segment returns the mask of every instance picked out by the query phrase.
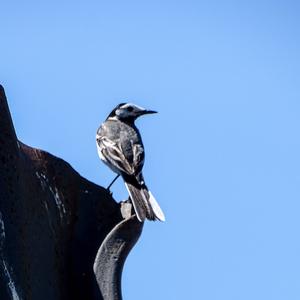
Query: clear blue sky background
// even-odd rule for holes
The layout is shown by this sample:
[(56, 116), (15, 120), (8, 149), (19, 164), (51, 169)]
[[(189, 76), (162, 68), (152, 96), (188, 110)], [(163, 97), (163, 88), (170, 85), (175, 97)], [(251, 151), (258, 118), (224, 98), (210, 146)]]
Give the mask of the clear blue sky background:
[[(0, 4), (0, 81), (5, 87), (18, 136), (23, 142), (46, 150), (66, 160), (85, 177), (105, 187), (113, 177), (113, 173), (98, 160), (95, 145), (95, 131), (113, 107), (120, 102), (131, 101), (150, 109), (158, 110), (159, 114), (139, 119), (138, 124), (144, 139), (147, 155), (144, 171), (147, 183), (164, 210), (167, 218), (167, 223), (147, 223), (141, 239), (130, 255), (124, 270), (123, 283), (124, 299), (139, 300), (161, 299), (249, 300), (296, 300), (300, 299), (300, 242), (299, 237), (300, 217), (300, 143), (299, 139), (300, 119), (300, 6), (298, 1), (254, 1), (7, 1)], [(120, 201), (128, 196), (120, 180), (113, 188), (115, 197)]]

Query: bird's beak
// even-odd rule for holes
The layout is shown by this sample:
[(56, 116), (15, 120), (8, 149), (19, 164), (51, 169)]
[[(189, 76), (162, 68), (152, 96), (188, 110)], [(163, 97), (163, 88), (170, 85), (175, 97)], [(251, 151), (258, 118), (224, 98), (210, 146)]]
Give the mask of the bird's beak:
[(157, 111), (151, 110), (145, 110), (141, 112), (143, 113), (141, 114), (152, 114), (157, 113)]

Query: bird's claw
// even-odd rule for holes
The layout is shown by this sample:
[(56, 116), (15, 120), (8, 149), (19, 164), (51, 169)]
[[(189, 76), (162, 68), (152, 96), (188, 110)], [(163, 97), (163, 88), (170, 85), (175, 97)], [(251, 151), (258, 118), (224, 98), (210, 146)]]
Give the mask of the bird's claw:
[(106, 188), (106, 190), (109, 194), (112, 198), (113, 193), (109, 188)]

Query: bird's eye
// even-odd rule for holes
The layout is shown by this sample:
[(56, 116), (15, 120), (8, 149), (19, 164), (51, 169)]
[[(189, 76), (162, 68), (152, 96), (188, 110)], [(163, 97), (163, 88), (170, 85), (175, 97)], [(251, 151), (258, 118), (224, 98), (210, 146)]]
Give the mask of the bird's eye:
[(128, 106), (130, 107), (127, 107), (127, 111), (132, 112), (133, 111), (133, 107), (132, 106)]

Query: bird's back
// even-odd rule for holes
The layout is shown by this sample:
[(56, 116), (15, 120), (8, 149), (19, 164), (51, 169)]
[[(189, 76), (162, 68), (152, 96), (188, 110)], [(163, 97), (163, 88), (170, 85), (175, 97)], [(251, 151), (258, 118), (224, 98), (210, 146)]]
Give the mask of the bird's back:
[(108, 119), (100, 126), (97, 132), (97, 137), (102, 138), (100, 137), (105, 137), (114, 142), (118, 144), (122, 150), (122, 152), (128, 161), (128, 162), (132, 163), (134, 158), (134, 149), (133, 145), (137, 145), (143, 149), (143, 145), (142, 140), (140, 134), (138, 130), (134, 124), (130, 125), (124, 122), (117, 120), (110, 120)]

